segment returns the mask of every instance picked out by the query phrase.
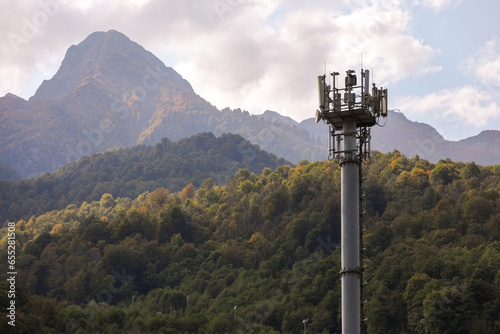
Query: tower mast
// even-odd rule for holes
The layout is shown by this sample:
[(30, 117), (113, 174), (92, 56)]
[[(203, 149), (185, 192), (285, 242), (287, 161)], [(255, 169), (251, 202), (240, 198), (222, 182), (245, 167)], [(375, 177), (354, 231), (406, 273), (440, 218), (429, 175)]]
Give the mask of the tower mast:
[(336, 88), (335, 80), (339, 73), (333, 71), (333, 88), (326, 84), (326, 75), (318, 76), (319, 100), (320, 105), (316, 113), (316, 123), (323, 119), (330, 127), (330, 158), (335, 159), (339, 162), (341, 170), (341, 265), (340, 274), (341, 280), (342, 334), (361, 334), (363, 315), (363, 298), (362, 294), (363, 274), (362, 258), (361, 201), (360, 193), (361, 185), (361, 163), (368, 158), (370, 153), (370, 128), (378, 123), (380, 117), (387, 117), (387, 89), (379, 89), (373, 84), (372, 93), (369, 92), (369, 71), (361, 69), (361, 84), (357, 86), (357, 77), (354, 70), (346, 70), (345, 84), (344, 88)]

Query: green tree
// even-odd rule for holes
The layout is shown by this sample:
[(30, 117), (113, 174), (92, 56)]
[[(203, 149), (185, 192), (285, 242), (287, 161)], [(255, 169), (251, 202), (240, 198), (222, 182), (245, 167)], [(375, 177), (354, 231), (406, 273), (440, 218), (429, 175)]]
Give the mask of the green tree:
[(468, 333), (468, 323), (470, 320), (469, 314), (473, 311), (467, 303), (469, 296), (468, 291), (457, 286), (447, 286), (436, 291), (430, 292), (423, 301), (423, 311), (424, 317), (423, 321), (425, 328), (425, 333), (432, 334), (464, 334)]
[(458, 171), (456, 167), (452, 163), (446, 162), (439, 162), (431, 172), (430, 175), (430, 183), (433, 185), (445, 185), (450, 184), (454, 180), (458, 179)]
[(103, 208), (111, 208), (115, 206), (116, 205), (116, 201), (114, 200), (112, 195), (108, 193), (104, 193), (106, 194), (103, 194), (100, 200), (100, 206)]
[(492, 203), (485, 198), (481, 196), (475, 196), (468, 199), (464, 202), (463, 207), (463, 218), (470, 222), (481, 224), (484, 224), (488, 220), (490, 216), (493, 212), (494, 207)]
[(168, 241), (171, 236), (175, 234), (179, 234), (187, 241), (191, 241), (191, 235), (192, 230), (188, 223), (188, 216), (184, 214), (179, 206), (172, 205), (162, 211), (160, 214), (159, 232), (158, 239), (160, 242), (164, 242)]
[(479, 177), (481, 172), (480, 168), (477, 166), (475, 162), (469, 162), (471, 163), (466, 163), (464, 167), (460, 170), (460, 177), (464, 179), (469, 179), (475, 177)]

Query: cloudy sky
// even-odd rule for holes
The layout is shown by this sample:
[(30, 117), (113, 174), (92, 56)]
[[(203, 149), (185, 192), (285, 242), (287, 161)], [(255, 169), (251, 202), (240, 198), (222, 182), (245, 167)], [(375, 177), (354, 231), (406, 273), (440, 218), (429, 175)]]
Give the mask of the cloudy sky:
[(350, 68), (359, 72), (361, 57), (365, 68), (373, 70), (375, 84), (389, 89), (389, 109), (398, 109), (412, 120), (431, 124), (447, 139), (456, 140), (475, 135), (486, 129), (500, 130), (500, 26), (498, 22), (499, 0), (184, 0), (3, 0), (5, 10), (0, 13), (0, 97), (10, 92), (26, 99), (33, 95), (43, 80), (51, 78), (57, 70), (69, 46), (80, 42), (94, 31), (118, 30), (157, 55), (167, 66), (171, 66), (190, 82), (197, 93), (219, 108), (241, 108), (258, 115), (269, 108), (298, 121), (312, 117), (317, 106), (317, 76), (326, 72), (337, 71), (343, 73)]

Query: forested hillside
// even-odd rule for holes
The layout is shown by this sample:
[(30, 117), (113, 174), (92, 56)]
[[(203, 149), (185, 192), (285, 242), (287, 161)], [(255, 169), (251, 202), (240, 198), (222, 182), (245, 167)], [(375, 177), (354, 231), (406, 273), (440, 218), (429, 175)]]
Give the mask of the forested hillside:
[(23, 219), (52, 210), (65, 208), (69, 204), (99, 200), (104, 193), (108, 193), (115, 197), (124, 197), (135, 198), (141, 193), (163, 187), (173, 192), (178, 191), (191, 182), (194, 187), (199, 187), (205, 178), (211, 178), (219, 184), (223, 184), (241, 168), (247, 168), (254, 173), (260, 173), (264, 167), (276, 168), (287, 161), (265, 151), (245, 140), (240, 135), (224, 134), (217, 138), (211, 133), (203, 133), (174, 142), (165, 138), (154, 146), (139, 145), (132, 148), (120, 148), (94, 154), (64, 166), (52, 173), (47, 173), (38, 177), (18, 182), (0, 180), (0, 217), (7, 217), (12, 220)]
[[(340, 220), (340, 169), (335, 162), (302, 162), (296, 167), (263, 168), (260, 174), (243, 169), (222, 186), (209, 178), (196, 187), (189, 185), (177, 192), (161, 188), (130, 198), (103, 194), (98, 201), (70, 205), (62, 210), (45, 213), (16, 223), (18, 303), (16, 333), (287, 333), (302, 333), (302, 319), (309, 318), (307, 333), (340, 333), (340, 254), (338, 245)], [(415, 157), (410, 159), (396, 151), (389, 154), (375, 153), (371, 162), (364, 166), (365, 252), (365, 306), (367, 333), (383, 333), (500, 333), (500, 166), (487, 166), (443, 160), (436, 164)], [(6, 298), (8, 286), (2, 275), (0, 298)], [(9, 271), (3, 260), (0, 266), (1, 275)], [(6, 333), (9, 329), (4, 320), (1, 331)], [(6, 247), (6, 236), (0, 242)]]

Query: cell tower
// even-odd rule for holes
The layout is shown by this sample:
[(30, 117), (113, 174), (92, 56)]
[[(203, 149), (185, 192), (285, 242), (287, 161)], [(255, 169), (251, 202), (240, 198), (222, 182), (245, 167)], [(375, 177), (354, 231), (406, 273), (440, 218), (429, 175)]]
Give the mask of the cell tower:
[(363, 309), (363, 294), (362, 233), (361, 176), (361, 164), (370, 156), (370, 128), (379, 122), (380, 117), (387, 117), (387, 108), (388, 94), (387, 89), (377, 88), (374, 83), (370, 95), (369, 71), (361, 69), (361, 84), (357, 86), (357, 78), (354, 70), (346, 71), (345, 88), (336, 88), (337, 71), (332, 73), (332, 87), (326, 82), (326, 75), (318, 76), (319, 94), (319, 108), (316, 112), (316, 122), (323, 120), (329, 124), (329, 159), (335, 159), (339, 162), (341, 169), (341, 275), (342, 334), (360, 334), (364, 320)]

